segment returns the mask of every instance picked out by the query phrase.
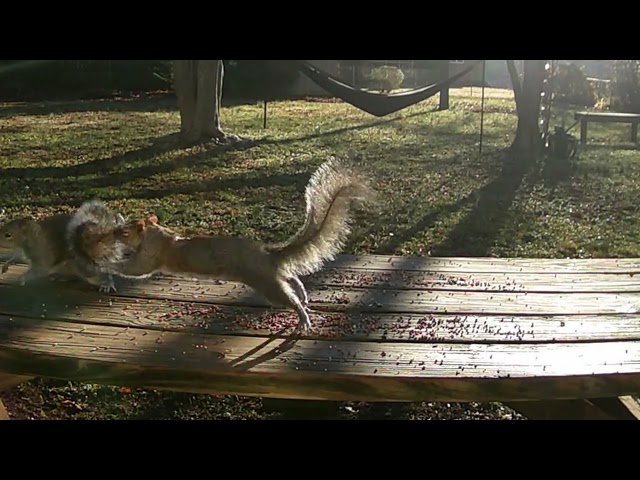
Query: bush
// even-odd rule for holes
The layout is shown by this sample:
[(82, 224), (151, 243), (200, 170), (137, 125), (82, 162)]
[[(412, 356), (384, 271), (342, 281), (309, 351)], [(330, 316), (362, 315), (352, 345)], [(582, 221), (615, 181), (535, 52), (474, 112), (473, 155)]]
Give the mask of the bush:
[(169, 60), (104, 60), (94, 61), (80, 60), (36, 61), (13, 60), (1, 62), (0, 66), (4, 71), (0, 78), (0, 98), (4, 100), (39, 100), (89, 98), (106, 96), (125, 93), (137, 93), (171, 88), (171, 66)]
[(369, 77), (372, 83), (372, 87), (380, 90), (389, 92), (389, 91), (400, 88), (404, 80), (404, 74), (401, 69), (393, 66), (382, 66), (373, 69), (369, 75)]
[(611, 108), (617, 111), (629, 113), (640, 113), (640, 60), (614, 60), (612, 65), (613, 69), (613, 78), (611, 84)]
[(579, 106), (590, 107), (594, 106), (596, 99), (595, 91), (592, 84), (588, 82), (587, 78), (583, 70), (574, 64), (557, 64), (551, 79), (554, 98), (554, 102)]
[[(173, 76), (171, 60), (111, 60), (89, 61), (84, 60), (46, 61), (0, 61), (0, 66), (4, 71), (0, 78), (0, 100), (45, 100), (107, 97), (115, 94), (138, 93), (161, 90), (173, 90)], [(271, 100), (280, 97), (286, 97), (292, 84), (298, 77), (298, 68), (289, 61), (271, 60), (226, 60), (225, 65), (225, 74), (223, 88), (224, 98), (265, 99)]]
[(225, 64), (225, 74), (223, 84), (223, 97), (242, 99), (271, 100), (288, 97), (291, 87), (299, 77), (299, 70), (293, 62), (285, 60), (227, 60)]

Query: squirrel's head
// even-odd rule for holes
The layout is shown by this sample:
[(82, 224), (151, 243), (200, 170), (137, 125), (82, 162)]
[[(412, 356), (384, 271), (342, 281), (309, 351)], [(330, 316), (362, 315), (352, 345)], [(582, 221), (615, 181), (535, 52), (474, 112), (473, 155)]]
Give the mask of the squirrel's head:
[(37, 223), (33, 220), (25, 218), (20, 218), (8, 222), (1, 226), (0, 227), (0, 247), (12, 249), (24, 246), (24, 243), (30, 239), (36, 237), (37, 233), (34, 229), (37, 228)]
[(119, 227), (115, 231), (115, 238), (130, 247), (137, 248), (143, 241), (148, 228), (153, 225), (158, 226), (158, 218), (154, 215), (146, 217), (146, 218), (127, 223)]

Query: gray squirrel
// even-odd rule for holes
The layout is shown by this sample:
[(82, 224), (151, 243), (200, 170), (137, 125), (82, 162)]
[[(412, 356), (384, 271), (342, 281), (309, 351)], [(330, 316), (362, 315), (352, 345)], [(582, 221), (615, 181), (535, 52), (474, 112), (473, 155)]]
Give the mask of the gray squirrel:
[(101, 200), (92, 200), (84, 203), (73, 213), (56, 214), (39, 220), (27, 217), (17, 218), (0, 226), (0, 247), (12, 250), (12, 256), (2, 265), (1, 273), (5, 273), (11, 265), (21, 259), (26, 260), (30, 267), (20, 280), (22, 286), (28, 281), (41, 277), (58, 275), (78, 277), (99, 288), (101, 292), (116, 291), (112, 275), (102, 266), (104, 262), (115, 262), (123, 259), (126, 251), (123, 244), (115, 241), (114, 229), (126, 223), (122, 215), (113, 213)]
[(125, 260), (111, 263), (108, 268), (119, 276), (141, 278), (160, 272), (241, 282), (256, 290), (274, 305), (282, 305), (293, 309), (299, 316), (298, 329), (307, 330), (312, 326), (307, 310), (309, 299), (305, 288), (299, 277), (316, 272), (339, 253), (351, 232), (353, 203), (373, 202), (375, 194), (368, 177), (340, 160), (331, 159), (320, 166), (311, 177), (305, 191), (306, 209), (304, 223), (295, 234), (283, 243), (269, 244), (238, 236), (204, 236), (182, 237), (172, 230), (159, 224), (155, 214), (116, 228), (116, 242), (123, 242), (135, 252)]

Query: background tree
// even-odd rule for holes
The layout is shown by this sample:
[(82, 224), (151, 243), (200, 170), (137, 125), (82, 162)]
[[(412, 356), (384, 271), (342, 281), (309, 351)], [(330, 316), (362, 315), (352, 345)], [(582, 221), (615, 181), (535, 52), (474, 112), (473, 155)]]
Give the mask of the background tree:
[(631, 113), (640, 113), (640, 60), (612, 60), (612, 82), (611, 86), (612, 106), (616, 111)]
[(184, 139), (190, 142), (213, 140), (220, 142), (229, 139), (236, 139), (239, 137), (226, 135), (220, 127), (220, 107), (221, 103), (224, 72), (224, 65), (222, 60), (173, 60), (174, 83), (181, 120), (181, 133)]
[(539, 124), (541, 97), (545, 75), (545, 66), (548, 60), (525, 60), (521, 82), (514, 60), (507, 60), (507, 67), (512, 81), (518, 119), (516, 135), (511, 147), (514, 152), (521, 155), (534, 156), (540, 153), (541, 147), (541, 135)]

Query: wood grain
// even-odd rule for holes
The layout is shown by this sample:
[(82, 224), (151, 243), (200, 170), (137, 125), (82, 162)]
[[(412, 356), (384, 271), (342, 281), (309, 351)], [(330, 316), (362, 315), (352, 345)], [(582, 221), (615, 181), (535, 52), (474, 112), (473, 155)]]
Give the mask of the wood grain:
[[(582, 293), (640, 293), (640, 275), (595, 273), (561, 274), (498, 273), (452, 274), (429, 272), (390, 270), (330, 269), (324, 270), (305, 279), (306, 286), (312, 291), (340, 290), (345, 287), (362, 291), (377, 290), (396, 290), (481, 292)], [(156, 294), (165, 291), (195, 300), (202, 295), (230, 297), (241, 295), (252, 299), (251, 291), (241, 284), (203, 279), (197, 280), (172, 276), (161, 276), (140, 282), (117, 279), (118, 287), (135, 295), (150, 289)], [(12, 266), (9, 272), (0, 276), (0, 284), (14, 284), (26, 270), (25, 265)]]
[(327, 268), (372, 269), (386, 270), (425, 271), (456, 273), (531, 273), (555, 274), (560, 273), (566, 274), (587, 273), (640, 273), (640, 259), (635, 258), (607, 259), (572, 259), (516, 258), (464, 257), (420, 257), (412, 256), (354, 255), (341, 255), (335, 260), (327, 264)]
[[(472, 314), (468, 315), (322, 311), (310, 313), (314, 328), (307, 336), (311, 338), (336, 338), (361, 341), (464, 342), (470, 343), (509, 342), (553, 342), (632, 340), (640, 339), (640, 315), (630, 314), (584, 315), (492, 315)], [(298, 322), (297, 314), (286, 309), (220, 306), (202, 302), (107, 296), (95, 292), (62, 288), (41, 288), (35, 289), (0, 285), (0, 314), (2, 318), (27, 317), (92, 324), (200, 333), (265, 336), (291, 334)]]
[[(599, 258), (581, 259), (523, 258), (471, 257), (435, 257), (384, 255), (351, 255), (341, 254), (335, 260), (326, 264), (325, 268), (385, 270), (425, 271), (459, 273), (507, 273), (512, 274), (519, 273), (568, 274), (591, 273), (640, 273), (640, 258)], [(0, 250), (0, 259), (8, 258), (10, 252)]]
[(593, 273), (564, 274), (560, 273), (535, 274), (525, 273), (476, 273), (456, 274), (425, 271), (335, 269), (330, 268), (317, 273), (305, 279), (306, 285), (316, 287), (342, 287), (406, 289), (413, 290), (445, 290), (511, 292), (563, 293), (640, 292), (640, 275)]
[[(640, 293), (563, 293), (456, 291), (369, 289), (343, 287), (339, 288), (310, 288), (309, 292), (312, 308), (338, 312), (449, 314), (462, 315), (560, 315), (635, 314), (640, 312)], [(218, 284), (209, 281), (185, 280), (154, 278), (143, 282), (117, 283), (119, 297), (194, 301), (216, 305), (270, 307), (269, 303), (249, 287), (235, 282), (222, 282)], [(0, 277), (0, 285), (13, 285), (20, 271), (14, 270)], [(82, 289), (89, 291), (94, 288), (83, 284)], [(61, 290), (68, 286), (61, 282), (57, 288)]]
[(0, 277), (0, 371), (10, 375), (41, 376), (82, 381), (193, 392), (317, 400), (408, 401), (507, 401), (595, 399), (640, 393), (640, 305), (639, 260), (443, 259), (408, 257), (341, 257), (329, 268), (307, 279), (315, 328), (310, 336), (290, 338), (298, 317), (291, 311), (272, 307), (252, 290), (238, 283), (165, 277), (141, 282), (119, 282), (117, 295), (103, 295), (81, 282), (61, 283), (41, 282), (19, 288), (14, 283), (26, 267), (17, 265)]
[(393, 401), (499, 401), (611, 397), (634, 394), (640, 391), (640, 342), (621, 342), (519, 345), (515, 344), (467, 344), (343, 342), (289, 338), (269, 339), (257, 337), (189, 334), (103, 326), (83, 325), (37, 319), (17, 319), (12, 322), (0, 320), (0, 368), (7, 373), (103, 383), (206, 393), (326, 400)]

